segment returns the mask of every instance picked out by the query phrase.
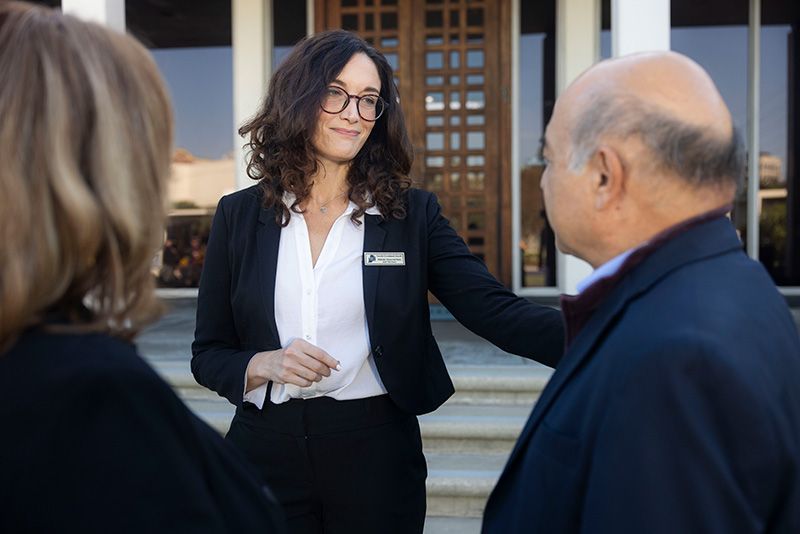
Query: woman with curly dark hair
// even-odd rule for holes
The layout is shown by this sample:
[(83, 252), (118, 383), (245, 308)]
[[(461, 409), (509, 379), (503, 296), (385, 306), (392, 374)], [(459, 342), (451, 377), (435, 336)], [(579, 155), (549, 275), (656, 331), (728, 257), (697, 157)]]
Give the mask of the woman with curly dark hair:
[(559, 312), (521, 300), (495, 280), (442, 216), (434, 195), (411, 187), (412, 152), (392, 71), (384, 57), (358, 36), (339, 30), (320, 33), (301, 41), (274, 74), (263, 108), (239, 132), (250, 137), (248, 173), (258, 184), (221, 199), (214, 218), (200, 286), (192, 368), (197, 380), (238, 407), (227, 438), (240, 447), (268, 482), (284, 506), (293, 532), (421, 532), (424, 524), (426, 465), (416, 415), (433, 411), (453, 393), (453, 386), (431, 331), (427, 294), (429, 290), (467, 327), (506, 350), (554, 366), (563, 351), (563, 327)]

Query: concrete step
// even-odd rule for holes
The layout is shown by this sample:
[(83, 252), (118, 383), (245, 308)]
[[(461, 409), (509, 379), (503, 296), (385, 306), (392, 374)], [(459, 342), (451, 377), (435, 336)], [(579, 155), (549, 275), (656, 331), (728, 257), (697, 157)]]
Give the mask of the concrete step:
[(431, 516), (429, 515), (426, 519), (423, 534), (479, 534), (480, 532), (482, 523), (480, 518), (443, 517)]
[(449, 401), (433, 413), (424, 415), (419, 418), (422, 437), (426, 452), (479, 453), (508, 453), (516, 441), (530, 413), (532, 406), (461, 405), (453, 401)]
[(453, 454), (425, 453), (428, 464), (427, 495), (427, 514), (433, 516), (462, 517), (480, 518), (489, 495), (496, 483), (508, 457), (508, 453), (468, 454)]
[(450, 401), (462, 404), (522, 405), (530, 407), (537, 399), (552, 374), (553, 370), (542, 365), (535, 364), (531, 365), (503, 365), (499, 366), (477, 365), (455, 365), (448, 368), (456, 391)]

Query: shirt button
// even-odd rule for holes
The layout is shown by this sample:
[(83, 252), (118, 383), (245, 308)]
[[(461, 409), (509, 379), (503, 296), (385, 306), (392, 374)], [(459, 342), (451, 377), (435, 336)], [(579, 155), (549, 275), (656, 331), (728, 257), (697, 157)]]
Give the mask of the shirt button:
[(306, 293), (306, 295), (311, 295), (312, 291), (311, 290), (307, 290)]
[(311, 338), (311, 336), (307, 334), (306, 336), (305, 334), (305, 339), (308, 340), (312, 339)]

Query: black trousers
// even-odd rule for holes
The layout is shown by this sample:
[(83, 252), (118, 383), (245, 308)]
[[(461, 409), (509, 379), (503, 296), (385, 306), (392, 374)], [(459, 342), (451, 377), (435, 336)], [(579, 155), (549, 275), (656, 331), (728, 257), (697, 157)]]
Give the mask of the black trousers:
[(426, 508), (425, 481), (427, 473), (417, 418), (398, 409), (386, 395), (364, 399), (339, 401), (326, 397), (304, 400), (294, 399), (282, 404), (265, 403), (263, 410), (248, 404), (237, 412), (226, 438), (241, 449), (273, 491), (286, 512), (291, 532), (297, 534), (366, 534), (377, 533), (420, 534), (423, 529)]

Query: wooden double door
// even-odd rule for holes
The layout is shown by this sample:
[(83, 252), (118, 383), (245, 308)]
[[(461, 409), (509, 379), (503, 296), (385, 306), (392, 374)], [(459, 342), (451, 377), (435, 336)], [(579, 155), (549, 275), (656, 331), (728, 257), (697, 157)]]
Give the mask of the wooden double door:
[(510, 86), (510, 13), (508, 0), (315, 0), (316, 30), (343, 28), (357, 32), (384, 54), (394, 69), (401, 100), (415, 150), (414, 178), (416, 185), (436, 193), (447, 218), (467, 243), (474, 254), (483, 259), (492, 273), (508, 285), (511, 278), (510, 159), (511, 155)]

